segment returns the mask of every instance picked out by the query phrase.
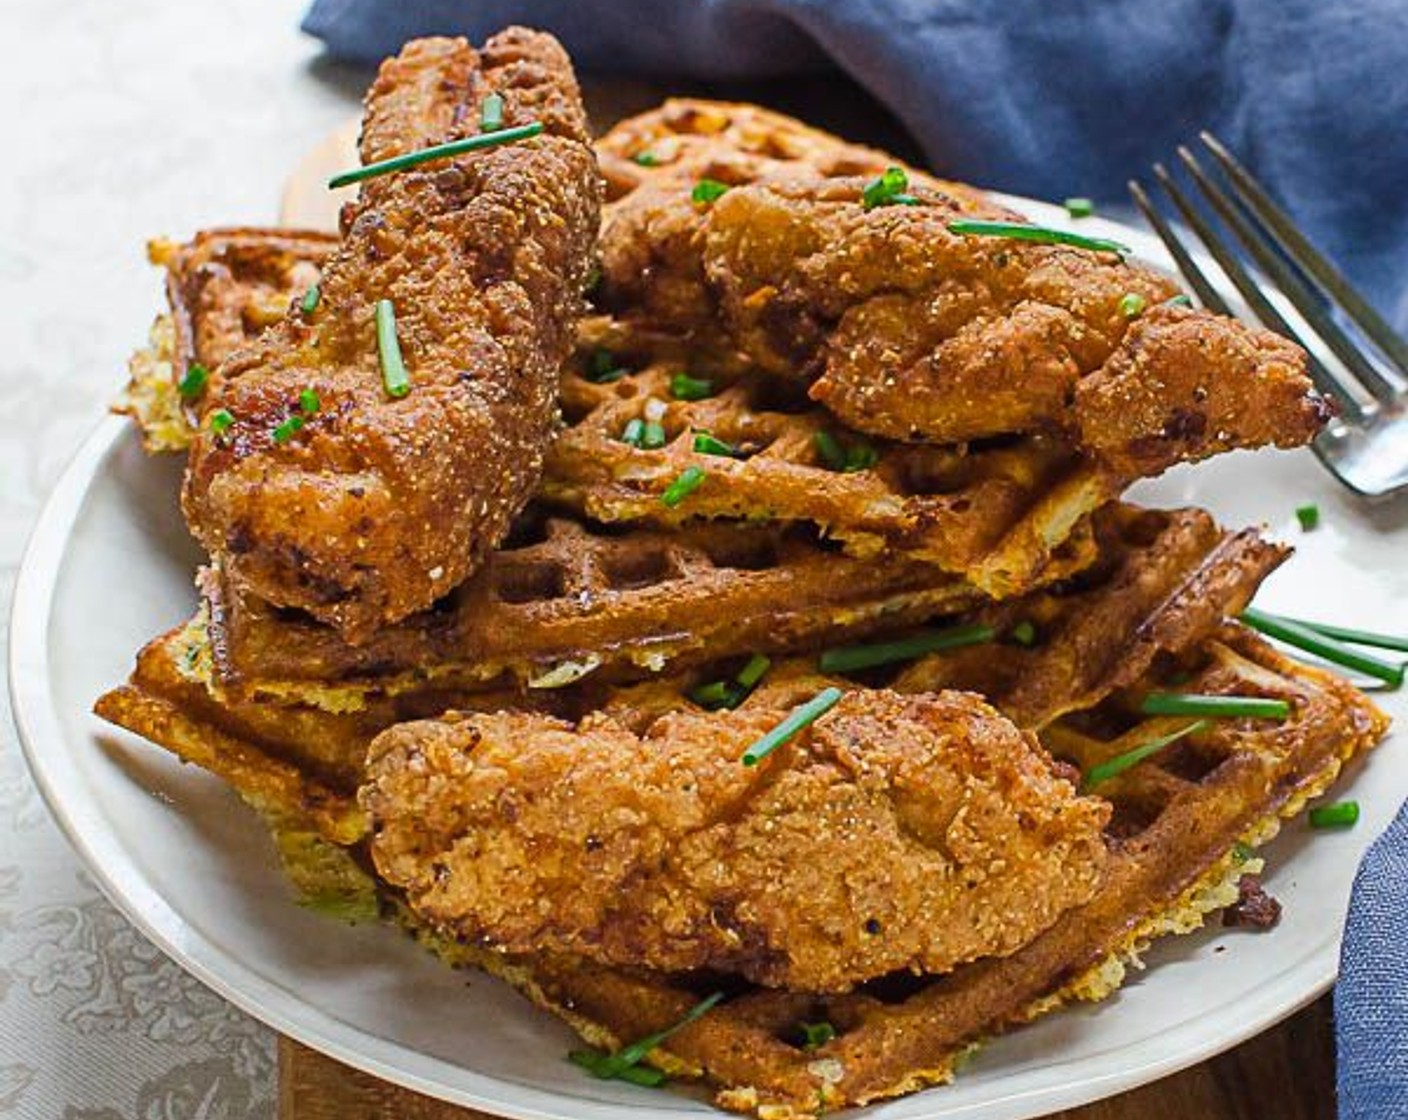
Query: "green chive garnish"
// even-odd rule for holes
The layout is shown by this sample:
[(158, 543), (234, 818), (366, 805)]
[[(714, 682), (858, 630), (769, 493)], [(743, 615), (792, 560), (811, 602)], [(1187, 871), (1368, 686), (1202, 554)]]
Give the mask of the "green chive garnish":
[(1318, 506), (1314, 504), (1308, 504), (1296, 508), (1295, 515), (1303, 531), (1310, 532), (1318, 527), (1320, 516)]
[(643, 150), (631, 157), (634, 162), (643, 167), (651, 168), (659, 166), (660, 162), (659, 158), (652, 152), (648, 150)]
[(818, 719), (838, 703), (843, 694), (839, 688), (827, 687), (807, 702), (797, 707), (780, 723), (748, 747), (741, 760), (745, 766), (754, 766), (809, 725)]
[(1120, 299), (1118, 307), (1120, 313), (1123, 317), (1132, 319), (1140, 315), (1146, 307), (1146, 301), (1144, 297), (1136, 293), (1127, 293)]
[(894, 641), (837, 648), (823, 652), (819, 660), (821, 671), (846, 673), (918, 658), (927, 654), (991, 641), (996, 633), (992, 627), (979, 624), (969, 624), (922, 632), (908, 638)]
[(748, 689), (754, 688), (771, 666), (771, 660), (764, 654), (753, 654), (737, 675), (735, 679), (737, 683)]
[(686, 467), (661, 495), (660, 501), (669, 508), (675, 508), (680, 504), (701, 485), (708, 474), (705, 470), (696, 466)]
[(1199, 719), (1176, 731), (1149, 741), (1093, 767), (1084, 777), (1081, 787), (1082, 791), (1087, 791), (1135, 766), (1174, 742), (1207, 726), (1207, 721)]
[(406, 169), (425, 163), (536, 136), (543, 131), (543, 123), (534, 121), (523, 125), (478, 135), (430, 147), (349, 170), (332, 177), (328, 182), (328, 187), (333, 190), (357, 182)]
[(304, 419), (298, 415), (291, 415), (274, 428), (272, 434), (274, 442), (280, 444), (285, 443), (304, 427)]
[(730, 444), (717, 438), (708, 432), (696, 432), (693, 441), (693, 450), (698, 453), (727, 457), (736, 457), (738, 453), (737, 449)]
[(1036, 628), (1030, 620), (1021, 620), (1012, 626), (1008, 632), (1008, 637), (1015, 643), (1024, 647), (1030, 647), (1034, 645), (1036, 640)]
[(729, 185), (710, 178), (703, 178), (696, 183), (691, 194), (692, 202), (708, 204), (716, 200), (730, 189)]
[(299, 395), (299, 407), (302, 412), (310, 415), (319, 411), (321, 406), (320, 399), (316, 391), (311, 388), (304, 388)]
[(839, 439), (830, 432), (823, 429), (814, 433), (814, 445), (823, 464), (830, 470), (846, 473), (850, 473), (874, 467), (879, 458), (879, 453), (872, 445), (858, 438), (848, 446), (843, 446)]
[(1302, 625), (1336, 640), (1358, 645), (1408, 652), (1408, 637), (1389, 635), (1367, 631), (1341, 627), (1308, 620), (1296, 620)]
[(1237, 841), (1233, 846), (1231, 852), (1232, 857), (1238, 863), (1245, 863), (1254, 857), (1255, 851), (1251, 846), (1241, 841)]
[(483, 99), (481, 104), (480, 121), (480, 133), (492, 133), (501, 130), (503, 126), (503, 114), (504, 102), (502, 96), (497, 93), (491, 93)]
[(617, 362), (614, 356), (607, 350), (599, 348), (594, 350), (588, 362), (585, 374), (587, 380), (599, 384), (613, 383), (624, 377), (629, 370)]
[(1360, 808), (1357, 801), (1346, 801), (1311, 808), (1309, 815), (1309, 821), (1312, 827), (1319, 829), (1353, 826), (1359, 818)]
[(398, 339), (394, 307), (390, 299), (379, 299), (375, 306), (375, 317), (378, 348), (385, 392), (392, 398), (402, 398), (410, 392), (411, 384), (403, 359)]
[(320, 298), (320, 285), (315, 283), (307, 289), (300, 302), (301, 311), (306, 315), (312, 314), (318, 305)]
[(642, 447), (645, 428), (644, 422), (638, 418), (633, 418), (625, 426), (619, 438), (621, 442), (637, 448)]
[(1242, 612), (1241, 620), (1258, 631), (1338, 665), (1358, 671), (1384, 682), (1391, 688), (1402, 687), (1405, 675), (1404, 663), (1391, 663), (1353, 650), (1307, 624), (1300, 621), (1269, 614), (1249, 607)]
[(1264, 718), (1283, 719), (1290, 715), (1291, 707), (1288, 701), (1270, 698), (1159, 692), (1148, 693), (1140, 705), (1140, 712), (1147, 715), (1173, 715), (1204, 716), (1218, 718)]
[(193, 362), (188, 366), (184, 375), (178, 383), (177, 388), (181, 397), (188, 400), (198, 397), (204, 390), (209, 378), (209, 372), (205, 366), (197, 362)]
[(815, 1023), (808, 1023), (804, 1022), (799, 1025), (804, 1050), (815, 1050), (836, 1037), (836, 1031), (833, 1025), (825, 1021)]
[(1083, 197), (1072, 197), (1066, 199), (1064, 204), (1069, 216), (1074, 219), (1088, 217), (1094, 214), (1095, 208), (1093, 201), (1089, 198)]
[(677, 400), (696, 401), (710, 397), (713, 393), (713, 382), (708, 379), (696, 378), (685, 372), (681, 371), (672, 375), (670, 383), (670, 393)]
[(209, 427), (214, 436), (222, 436), (235, 423), (235, 418), (232, 413), (222, 408), (213, 411), (209, 418)]
[(1180, 293), (1164, 301), (1165, 306), (1172, 306), (1193, 307), (1192, 299), (1188, 295)]
[(663, 448), (667, 442), (667, 434), (662, 424), (657, 421), (647, 421), (644, 425), (640, 446), (644, 449), (656, 449)]
[(703, 1016), (723, 999), (723, 992), (715, 992), (690, 1009), (678, 1022), (666, 1029), (646, 1036), (609, 1056), (597, 1050), (579, 1050), (568, 1053), (569, 1060), (601, 1079), (618, 1079), (652, 1087), (662, 1084), (666, 1078), (665, 1074), (650, 1067), (641, 1067), (639, 1063), (652, 1051), (674, 1034)]
[(869, 210), (877, 207), (895, 204), (910, 205), (918, 205), (920, 200), (907, 193), (909, 186), (907, 174), (903, 169), (897, 166), (890, 166), (878, 177), (865, 185), (862, 191), (861, 203), (864, 209)]
[(1098, 252), (1109, 252), (1124, 256), (1129, 255), (1132, 251), (1127, 245), (1109, 239), (1093, 238), (1065, 231), (1019, 222), (960, 219), (948, 223), (948, 228), (951, 232), (963, 235), (1002, 237), (1048, 244), (1062, 244)]

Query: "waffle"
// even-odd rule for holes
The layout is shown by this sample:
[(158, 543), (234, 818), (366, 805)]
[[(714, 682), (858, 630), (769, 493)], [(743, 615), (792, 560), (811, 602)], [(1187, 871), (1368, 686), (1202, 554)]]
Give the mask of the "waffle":
[(186, 450), (198, 412), (196, 403), (183, 401), (175, 385), (194, 362), (213, 372), (228, 355), (285, 315), (290, 302), (318, 279), (319, 267), (338, 242), (336, 236), (315, 232), (256, 228), (223, 228), (201, 232), (186, 244), (160, 239), (148, 245), (150, 262), (166, 269), (166, 293), (170, 310), (153, 323), (148, 346), (135, 354), (129, 364), (129, 384), (113, 410), (134, 417), (148, 452)]
[[(798, 389), (750, 372), (717, 381), (714, 394), (699, 400), (673, 399), (670, 386), (681, 365), (655, 360), (605, 385), (578, 371), (565, 379), (561, 397), (565, 426), (549, 453), (542, 494), (599, 520), (677, 525), (699, 518), (775, 519), (815, 524), (857, 558), (902, 553), (963, 576), (994, 598), (1020, 594), (1040, 580), (1053, 554), (1088, 514), (1117, 495), (1125, 482), (1080, 460), (1055, 443), (1040, 438), (955, 447), (874, 443), (879, 460), (868, 469), (839, 471), (826, 462), (817, 440), (830, 438), (853, 448), (858, 442)], [(663, 426), (666, 443), (657, 449), (634, 446), (621, 438), (631, 424), (641, 429), (650, 420)], [(689, 469), (706, 472), (701, 484), (676, 505), (664, 500), (674, 484)], [(736, 449), (737, 457), (695, 451), (696, 433), (706, 433)]]
[[(531, 690), (559, 688), (590, 675), (620, 679), (734, 654), (802, 649), (963, 609), (983, 598), (971, 584), (899, 555), (860, 560), (842, 555), (802, 528), (773, 524), (701, 523), (668, 532), (618, 529), (560, 516), (540, 506), (521, 519), (513, 535), (478, 574), (428, 612), (380, 631), (356, 647), (305, 616), (234, 596), (217, 576), (205, 579), (216, 674), (224, 687), (266, 697), (294, 697), (316, 703), (318, 693), (354, 687), (396, 693), (431, 684), (448, 688), (482, 688), (509, 677)], [(1045, 571), (1046, 578), (1058, 578), (1084, 567), (1094, 556), (1088, 525)]]
[[(653, 1052), (651, 1061), (675, 1075), (704, 1077), (718, 1088), (717, 1104), (772, 1120), (798, 1120), (848, 1105), (863, 1104), (949, 1080), (961, 1058), (986, 1037), (1077, 1000), (1100, 1000), (1115, 990), (1155, 937), (1198, 929), (1208, 915), (1236, 901), (1240, 876), (1259, 867), (1242, 846), (1264, 843), (1287, 818), (1332, 784), (1346, 761), (1381, 738), (1387, 721), (1362, 694), (1329, 673), (1291, 662), (1236, 624), (1228, 624), (1184, 659), (1182, 686), (1204, 693), (1275, 695), (1293, 701), (1294, 715), (1271, 728), (1262, 721), (1225, 721), (1100, 787), (1115, 809), (1106, 837), (1110, 866), (1097, 895), (1014, 955), (963, 967), (945, 977), (892, 976), (838, 998), (758, 989), (732, 989), (726, 1002)], [(718, 978), (656, 975), (603, 968), (567, 958), (512, 959), (469, 951), (469, 958), (515, 984), (538, 1004), (559, 1014), (596, 1045), (613, 1047), (677, 1021)], [(1042, 738), (1056, 754), (1086, 768), (1169, 729), (1170, 719), (1138, 720), (1116, 699), (1071, 725), (1053, 724)], [(801, 1023), (832, 1023), (837, 1037), (810, 1051), (799, 1044)], [(1170, 683), (1157, 674), (1141, 682), (1141, 690)], [(467, 951), (451, 945), (450, 957)]]

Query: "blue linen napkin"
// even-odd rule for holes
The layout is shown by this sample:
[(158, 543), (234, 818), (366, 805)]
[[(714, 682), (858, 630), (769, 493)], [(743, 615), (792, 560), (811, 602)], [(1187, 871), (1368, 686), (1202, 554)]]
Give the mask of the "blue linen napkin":
[[(582, 70), (715, 80), (785, 76), (841, 67), (906, 124), (938, 173), (993, 188), (1053, 200), (1078, 195), (1124, 204), (1126, 183), (1208, 127), (1238, 153), (1309, 235), (1402, 330), (1408, 330), (1408, 0), (887, 0), (314, 0), (302, 26), (340, 57), (373, 61), (396, 51), (408, 37), (455, 32), (478, 39), (511, 22), (541, 27), (559, 35)], [(1342, 1120), (1408, 1117), (1408, 819), (1407, 809), (1368, 855), (1356, 882), (1336, 999)]]

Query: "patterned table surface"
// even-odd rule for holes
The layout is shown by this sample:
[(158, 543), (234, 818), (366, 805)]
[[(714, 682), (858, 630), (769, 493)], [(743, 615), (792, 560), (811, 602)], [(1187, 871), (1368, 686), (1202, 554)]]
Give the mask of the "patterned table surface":
[[(4, 8), (8, 51), (0, 77), (6, 114), (6, 170), (0, 178), (0, 304), (5, 343), (0, 352), (0, 617), (7, 618), (14, 577), (32, 521), (65, 463), (123, 379), (124, 361), (159, 306), (160, 277), (144, 260), (143, 241), (156, 234), (184, 235), (211, 223), (270, 221), (286, 169), (355, 108), (365, 77), (317, 62), (318, 46), (297, 33), (300, 4), (274, 0), (221, 4), (144, 0), (21, 0)], [(211, 994), (145, 942), (98, 894), (41, 804), (19, 754), (5, 696), (0, 717), (0, 1116), (80, 1120), (266, 1120), (274, 1116), (274, 1037)]]

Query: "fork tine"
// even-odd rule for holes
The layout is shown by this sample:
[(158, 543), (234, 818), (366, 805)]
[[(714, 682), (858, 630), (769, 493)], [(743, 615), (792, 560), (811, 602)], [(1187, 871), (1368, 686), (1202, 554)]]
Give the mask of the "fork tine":
[(1180, 272), (1194, 290), (1200, 302), (1205, 308), (1224, 315), (1232, 316), (1231, 308), (1208, 280), (1185, 247), (1182, 241), (1152, 204), (1141, 184), (1133, 179), (1126, 184), (1136, 205), (1167, 248)]
[(1207, 200), (1258, 264), (1301, 315), (1375, 399), (1384, 404), (1392, 403), (1400, 394), (1331, 317), (1320, 300), (1258, 234), (1218, 185), (1209, 177), (1193, 154), (1181, 145), (1177, 150), (1180, 159)]
[(1335, 266), (1316, 250), (1256, 180), (1214, 135), (1204, 130), (1199, 136), (1238, 193), (1238, 197), (1290, 260), (1316, 281), (1325, 292), (1404, 375), (1408, 377), (1408, 344), (1358, 292)]
[[(1162, 163), (1155, 163), (1154, 173), (1188, 225), (1199, 238), (1263, 323), (1272, 330), (1294, 340), (1298, 337), (1288, 322), (1266, 298), (1244, 267), (1174, 181)], [(1343, 415), (1352, 420), (1362, 420), (1364, 413), (1352, 385), (1334, 374), (1311, 354), (1308, 358), (1308, 370), (1316, 388), (1339, 403)]]

